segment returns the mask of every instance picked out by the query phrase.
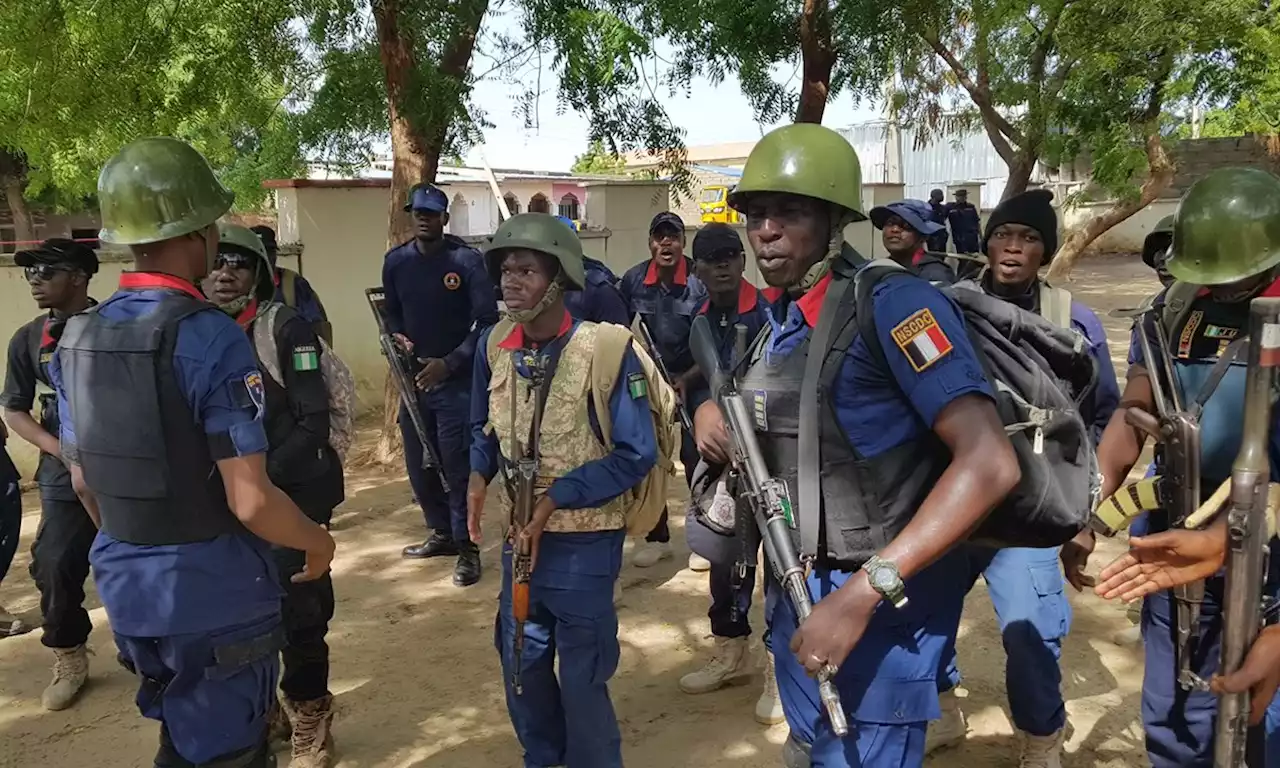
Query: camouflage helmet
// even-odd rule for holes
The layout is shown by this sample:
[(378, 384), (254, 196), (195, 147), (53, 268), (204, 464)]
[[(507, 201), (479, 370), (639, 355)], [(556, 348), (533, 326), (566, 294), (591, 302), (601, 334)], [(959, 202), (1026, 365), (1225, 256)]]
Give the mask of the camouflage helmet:
[(126, 145), (103, 167), (98, 180), (98, 193), (102, 222), (100, 240), (110, 244), (137, 245), (162, 241), (198, 231), (212, 224), (229, 210), (234, 200), (234, 194), (219, 183), (205, 158), (191, 146), (174, 138), (156, 137), (138, 140)]
[(1162, 218), (1145, 238), (1142, 251), (1142, 260), (1147, 266), (1155, 268), (1157, 259), (1167, 248), (1169, 243), (1172, 239), (1174, 216), (1170, 215)]
[(260, 237), (250, 229), (230, 222), (218, 221), (219, 240), (218, 253), (235, 253), (256, 258), (255, 282), (253, 296), (260, 301), (270, 300), (275, 292), (273, 273), (266, 249)]
[(1200, 285), (1224, 285), (1264, 273), (1280, 263), (1280, 179), (1265, 171), (1253, 168), (1224, 168), (1212, 172), (1191, 186), (1180, 202), (1173, 224), (1173, 242), (1166, 268), (1177, 280)]
[(557, 217), (546, 213), (523, 213), (514, 216), (502, 223), (484, 250), (488, 269), (496, 284), (501, 258), (506, 250), (525, 249), (545, 253), (556, 259), (566, 280), (568, 289), (581, 290), (585, 283), (584, 256), (580, 240), (572, 228)]
[(807, 196), (839, 205), (853, 212), (857, 221), (867, 220), (862, 208), (861, 193), (862, 182), (860, 162), (854, 149), (844, 137), (829, 128), (809, 123), (798, 123), (778, 128), (765, 135), (751, 151), (739, 182), (729, 195), (728, 202), (733, 209), (744, 211), (748, 195), (757, 192), (778, 192)]

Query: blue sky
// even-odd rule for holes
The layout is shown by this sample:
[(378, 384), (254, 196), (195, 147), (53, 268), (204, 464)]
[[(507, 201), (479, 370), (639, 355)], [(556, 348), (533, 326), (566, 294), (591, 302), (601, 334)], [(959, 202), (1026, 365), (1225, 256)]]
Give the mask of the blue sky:
[[(482, 79), (474, 88), (473, 97), (495, 127), (486, 131), (484, 146), (472, 150), (466, 157), (467, 164), (478, 164), (481, 149), (493, 167), (567, 171), (575, 156), (584, 151), (587, 144), (587, 120), (575, 113), (556, 114), (555, 73), (543, 71), (543, 96), (539, 105), (537, 126), (525, 129), (522, 117), (515, 114), (516, 99), (525, 86), (504, 83), (498, 78)], [(685, 130), (687, 146), (757, 139), (775, 125), (759, 126), (735, 76), (731, 76), (717, 86), (702, 78), (694, 80), (689, 93), (672, 97), (667, 104), (668, 113), (677, 125)], [(833, 127), (841, 127), (881, 117), (878, 109), (868, 105), (857, 105), (847, 94), (828, 104), (823, 123)], [(490, 21), (490, 31), (511, 31), (508, 19), (500, 15)], [(774, 72), (777, 78), (798, 81), (793, 66)], [(472, 66), (482, 70), (493, 63), (476, 58)]]

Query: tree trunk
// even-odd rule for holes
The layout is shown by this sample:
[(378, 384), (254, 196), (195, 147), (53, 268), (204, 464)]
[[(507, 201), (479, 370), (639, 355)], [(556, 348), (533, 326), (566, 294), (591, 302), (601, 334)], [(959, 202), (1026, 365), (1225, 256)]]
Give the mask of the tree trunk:
[(804, 0), (800, 24), (802, 63), (802, 80), (795, 122), (821, 123), (827, 102), (835, 57), (832, 45), (832, 38), (828, 0)]
[(1001, 202), (1026, 191), (1027, 187), (1034, 172), (1037, 162), (1035, 154), (1019, 148), (1015, 154), (1013, 162), (1009, 163), (1009, 176), (1001, 197)]
[(1151, 133), (1146, 140), (1146, 149), (1150, 172), (1136, 200), (1119, 201), (1072, 231), (1056, 255), (1048, 273), (1049, 280), (1065, 280), (1083, 252), (1093, 241), (1113, 227), (1122, 222), (1158, 198), (1172, 183), (1175, 170), (1158, 135)]
[[(418, 67), (412, 42), (400, 24), (403, 7), (400, 0), (375, 0), (371, 6), (375, 20), (388, 103), (393, 169), (388, 205), (388, 249), (412, 238), (412, 217), (402, 209), (410, 190), (417, 184), (434, 182), (450, 125), (448, 118), (426, 126), (404, 109)], [(434, 75), (462, 80), (468, 71), (475, 39), (488, 4), (482, 0), (450, 4), (451, 11), (459, 15), (460, 31), (443, 53)], [(399, 393), (389, 372), (384, 387), (384, 409), (383, 428), (375, 455), (381, 463), (393, 463), (403, 456), (403, 442), (396, 422), (400, 405)], [(451, 110), (439, 110), (441, 114), (453, 115)]]
[(21, 162), (16, 162), (11, 158), (0, 159), (0, 191), (4, 196), (11, 215), (17, 241), (29, 243), (36, 239), (34, 220), (28, 207), (24, 196), (25, 180), (25, 168)]

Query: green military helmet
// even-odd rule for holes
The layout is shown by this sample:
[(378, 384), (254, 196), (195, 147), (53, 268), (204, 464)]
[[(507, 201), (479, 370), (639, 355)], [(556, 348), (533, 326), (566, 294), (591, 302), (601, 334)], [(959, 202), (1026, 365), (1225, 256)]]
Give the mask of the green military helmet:
[(218, 221), (219, 243), (218, 247), (219, 253), (240, 253), (246, 256), (256, 257), (258, 261), (256, 268), (256, 279), (253, 295), (260, 301), (268, 301), (276, 293), (272, 270), (267, 252), (261, 238), (250, 229), (230, 222)]
[(549, 214), (536, 212), (515, 215), (502, 223), (484, 250), (487, 266), (496, 284), (502, 252), (513, 249), (524, 249), (546, 253), (558, 261), (569, 288), (580, 291), (585, 285), (585, 269), (581, 242), (573, 229), (557, 217)]
[(747, 198), (753, 192), (780, 192), (807, 196), (840, 205), (854, 213), (857, 221), (867, 220), (862, 208), (861, 193), (862, 182), (860, 162), (853, 148), (845, 138), (831, 129), (813, 123), (798, 123), (778, 128), (765, 135), (751, 151), (739, 182), (728, 197), (729, 206), (744, 212)]
[(1200, 285), (1224, 285), (1264, 273), (1280, 263), (1280, 179), (1265, 171), (1252, 168), (1224, 168), (1212, 172), (1191, 186), (1180, 202), (1173, 224), (1173, 242), (1166, 268), (1177, 280)]
[(182, 141), (166, 136), (138, 140), (126, 145), (103, 167), (98, 180), (98, 194), (102, 218), (101, 241), (121, 245), (138, 245), (162, 241), (198, 231), (212, 224), (230, 209), (235, 196), (217, 180), (206, 159), (194, 148)]

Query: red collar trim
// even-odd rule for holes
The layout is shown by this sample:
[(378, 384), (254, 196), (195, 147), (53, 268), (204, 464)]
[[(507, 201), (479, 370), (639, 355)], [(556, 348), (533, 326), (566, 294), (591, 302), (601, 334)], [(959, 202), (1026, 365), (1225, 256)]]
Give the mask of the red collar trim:
[[(498, 348), (513, 351), (525, 348), (525, 336), (522, 324), (517, 324), (504, 340), (498, 343)], [(569, 312), (566, 310), (560, 327), (555, 338), (558, 338), (569, 332), (573, 326), (573, 320)]]
[[(684, 286), (687, 284), (687, 277), (688, 267), (686, 259), (682, 257), (677, 262), (673, 282), (675, 285)], [(656, 261), (651, 259), (644, 280), (644, 285), (649, 286), (655, 285), (660, 282), (659, 271)]]
[(821, 308), (832, 279), (832, 275), (829, 271), (818, 283), (795, 302), (809, 327), (814, 329), (818, 320)]
[(169, 289), (183, 292), (202, 301), (206, 301), (206, 298), (195, 285), (188, 281), (170, 274), (151, 272), (127, 272), (120, 275), (119, 288), (125, 290)]
[(251, 322), (255, 319), (259, 306), (258, 298), (254, 298), (244, 310), (240, 314), (236, 319), (241, 328), (247, 328)]
[[(760, 292), (750, 283), (744, 279), (740, 279), (737, 306), (737, 313), (741, 316), (749, 313), (756, 307), (759, 300)], [(706, 314), (710, 307), (710, 301), (708, 298), (699, 310), (699, 314)]]
[(1261, 293), (1261, 297), (1272, 298), (1280, 297), (1280, 279), (1277, 279)]
[(926, 252), (925, 246), (922, 243), (918, 248), (914, 254), (913, 254), (911, 263), (913, 267), (918, 267)]
[(771, 304), (775, 303), (785, 295), (785, 289), (780, 287), (768, 286), (761, 290), (760, 293), (764, 296), (765, 300)]

